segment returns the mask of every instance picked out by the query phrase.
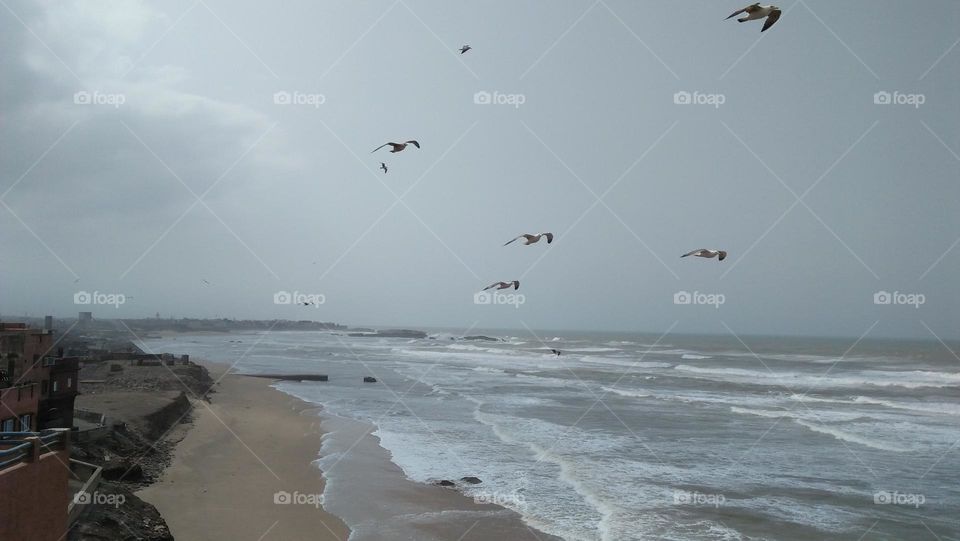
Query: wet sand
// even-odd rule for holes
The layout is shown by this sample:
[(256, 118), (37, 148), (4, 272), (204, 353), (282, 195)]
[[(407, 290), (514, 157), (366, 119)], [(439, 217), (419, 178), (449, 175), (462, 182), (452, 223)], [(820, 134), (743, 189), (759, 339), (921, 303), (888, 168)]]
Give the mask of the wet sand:
[[(193, 425), (177, 446), (173, 461), (161, 480), (137, 493), (158, 508), (176, 539), (241, 540), (345, 540), (352, 535), (351, 541), (395, 540), (399, 539), (481, 541), (487, 540), (552, 541), (559, 539), (527, 526), (516, 512), (496, 505), (480, 504), (452, 489), (409, 481), (372, 434), (373, 425), (321, 414), (320, 408), (272, 388), (273, 380), (227, 373), (216, 387), (209, 408), (195, 402)], [(228, 366), (203, 362), (216, 381)], [(319, 465), (328, 469), (330, 486), (324, 502), (324, 480)], [(327, 442), (321, 456), (322, 436), (337, 430), (337, 437)], [(275, 497), (296, 500), (303, 503), (275, 503)]]
[[(316, 459), (322, 433), (313, 406), (271, 388), (271, 381), (229, 374), (222, 378), (208, 406), (195, 401), (193, 425), (177, 446), (173, 461), (161, 480), (137, 493), (141, 498), (156, 506), (176, 539), (235, 540), (346, 540), (350, 534), (344, 523), (318, 505), (323, 489), (322, 473), (310, 463)], [(223, 372), (226, 366), (205, 363), (215, 381)]]

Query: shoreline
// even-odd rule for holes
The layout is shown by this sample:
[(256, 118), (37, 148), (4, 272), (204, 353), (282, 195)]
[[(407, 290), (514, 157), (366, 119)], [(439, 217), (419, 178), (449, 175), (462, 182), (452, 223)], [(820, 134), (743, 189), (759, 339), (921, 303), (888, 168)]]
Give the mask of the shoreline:
[[(456, 488), (423, 483), (409, 479), (398, 465), (392, 462), (390, 452), (380, 445), (380, 438), (374, 434), (376, 427), (370, 423), (323, 413), (322, 427), (326, 432), (323, 455), (317, 462), (325, 471), (327, 486), (326, 508), (352, 525), (352, 541), (388, 541), (398, 539), (415, 539), (419, 541), (438, 541), (455, 540), (472, 541), (508, 539), (512, 541), (562, 541), (560, 537), (553, 536), (525, 523), (521, 515), (512, 509), (492, 503), (479, 503)], [(340, 460), (345, 453), (350, 455), (350, 460)], [(341, 483), (350, 483), (346, 489), (341, 488)]]
[[(424, 540), (460, 539), (467, 541), (511, 539), (537, 541), (557, 541), (561, 539), (528, 526), (517, 512), (499, 505), (478, 503), (458, 490), (409, 480), (380, 444), (374, 425), (323, 413), (321, 408), (273, 386), (283, 379), (228, 373), (229, 365), (198, 359), (214, 380), (222, 377), (212, 393), (209, 407), (196, 403), (193, 422), (176, 444), (173, 459), (159, 480), (137, 492), (138, 496), (158, 509), (176, 539), (256, 539), (366, 541), (405, 538)], [(282, 490), (307, 504), (276, 504), (273, 497)], [(350, 460), (340, 460), (341, 454), (349, 451)], [(336, 489), (332, 499), (328, 489)]]
[(234, 540), (239, 539), (307, 539), (323, 541), (346, 541), (351, 533), (342, 520), (322, 508), (324, 481), (321, 471), (313, 465), (321, 444), (320, 418), (315, 416), (316, 407), (271, 387), (271, 381), (232, 374), (223, 375), (228, 365), (199, 360), (215, 381), (221, 377), (209, 404), (196, 403), (192, 425), (176, 446), (172, 461), (159, 480), (135, 493), (156, 507), (176, 539)]

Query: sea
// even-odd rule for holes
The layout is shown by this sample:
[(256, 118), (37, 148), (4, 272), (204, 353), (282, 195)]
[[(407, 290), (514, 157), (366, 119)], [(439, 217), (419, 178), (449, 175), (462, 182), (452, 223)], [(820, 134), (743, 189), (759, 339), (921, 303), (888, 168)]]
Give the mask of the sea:
[(363, 470), (356, 425), (371, 427), (373, 440), (408, 479), (424, 484), (476, 476), (481, 484), (458, 483), (467, 497), (513, 509), (530, 527), (566, 540), (657, 540), (960, 539), (960, 363), (955, 348), (935, 341), (866, 340), (783, 337), (742, 337), (474, 330), (469, 338), (447, 330), (429, 330), (427, 338), (358, 337), (339, 332), (270, 332), (175, 336), (143, 341), (148, 350), (178, 353), (234, 365), (234, 372), (253, 374), (327, 374), (329, 382), (278, 381), (277, 389), (322, 407), (326, 431), (317, 463), (325, 476), (324, 505), (353, 528), (352, 540), (376, 539), (393, 526), (378, 523), (353, 502), (389, 504), (390, 492), (350, 477)]

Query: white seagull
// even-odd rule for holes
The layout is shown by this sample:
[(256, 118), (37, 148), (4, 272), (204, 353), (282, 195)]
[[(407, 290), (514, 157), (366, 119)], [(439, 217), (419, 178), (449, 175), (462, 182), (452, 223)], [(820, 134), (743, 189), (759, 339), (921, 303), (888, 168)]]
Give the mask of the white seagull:
[(765, 18), (767, 18), (760, 32), (765, 31), (775, 24), (780, 17), (782, 13), (779, 7), (772, 5), (762, 6), (758, 2), (737, 11), (726, 18), (729, 19), (742, 13), (746, 13), (745, 17), (737, 19), (738, 22), (743, 22)]
[(408, 144), (413, 144), (416, 148), (420, 149), (420, 144), (415, 140), (410, 140), (403, 143), (388, 142), (373, 150), (371, 153), (375, 152), (380, 149), (386, 146), (391, 146), (390, 152), (393, 153), (399, 152), (404, 150)]
[(515, 290), (519, 289), (520, 282), (517, 280), (510, 282), (497, 282), (490, 285), (484, 288), (483, 291), (495, 288), (499, 290), (508, 289), (512, 286)]
[(534, 235), (530, 234), (522, 234), (504, 244), (504, 246), (508, 245), (522, 238), (525, 239), (524, 244), (527, 245), (533, 244), (539, 242), (542, 237), (546, 237), (548, 244), (552, 243), (554, 236), (552, 233), (547, 232)]
[(687, 253), (682, 255), (681, 257), (695, 256), (699, 257), (708, 258), (713, 258), (719, 256), (719, 261), (724, 260), (727, 255), (727, 252), (722, 250), (698, 249)]

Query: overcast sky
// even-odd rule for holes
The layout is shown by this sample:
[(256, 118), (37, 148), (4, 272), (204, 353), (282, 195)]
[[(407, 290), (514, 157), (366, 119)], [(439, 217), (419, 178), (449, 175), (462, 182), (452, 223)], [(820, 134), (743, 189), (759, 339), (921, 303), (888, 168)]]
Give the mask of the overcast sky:
[[(724, 20), (741, 2), (580, 1), (431, 2), (412, 0), (265, 3), (248, 1), (4, 1), (0, 18), (0, 312), (8, 316), (92, 312), (98, 317), (168, 316), (313, 319), (354, 324), (536, 329), (609, 329), (660, 332), (960, 337), (957, 276), (960, 254), (960, 2), (784, 0), (780, 22), (761, 35), (761, 23)], [(521, 304), (475, 304), (474, 293), (492, 282), (520, 279)], [(555, 232), (554, 244), (501, 245), (521, 232)], [(122, 295), (122, 306), (74, 304), (79, 292)], [(278, 291), (315, 295), (320, 308), (274, 303)], [(370, 151), (385, 142), (411, 139), (423, 145), (397, 154)], [(678, 257), (696, 247), (727, 250), (727, 260)], [(873, 302), (879, 291), (899, 292), (888, 305)], [(689, 304), (675, 304), (675, 293), (701, 293)], [(876, 92), (890, 92), (892, 104), (875, 103)]]

